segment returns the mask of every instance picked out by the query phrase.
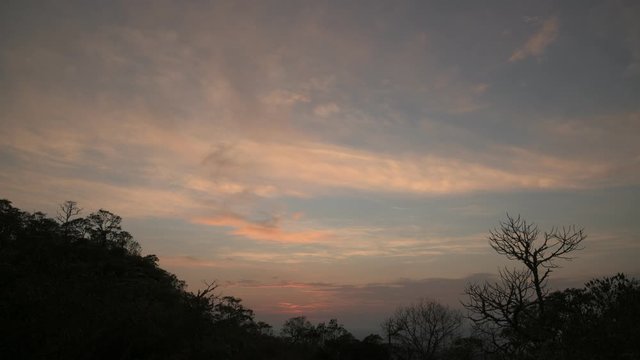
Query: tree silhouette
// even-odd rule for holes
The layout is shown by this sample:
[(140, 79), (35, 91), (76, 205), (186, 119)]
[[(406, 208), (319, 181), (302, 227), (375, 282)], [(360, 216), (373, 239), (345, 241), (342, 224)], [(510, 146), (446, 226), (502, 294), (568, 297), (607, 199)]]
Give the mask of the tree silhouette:
[(416, 303), (403, 307), (399, 307), (393, 315), (382, 324), (383, 328), (396, 353), (400, 353), (403, 359), (421, 359), (428, 360), (438, 358), (446, 347), (450, 345), (458, 335), (462, 322), (462, 315), (458, 312), (431, 300), (421, 299)]
[(372, 334), (359, 341), (334, 318), (326, 322), (321, 322), (316, 325), (312, 324), (305, 316), (298, 316), (289, 319), (282, 325), (281, 338), (288, 349), (282, 354), (282, 358), (300, 360), (304, 359), (347, 360), (378, 360), (389, 359), (389, 352), (379, 335)]
[(61, 205), (55, 220), (40, 212), (28, 213), (13, 207), (9, 200), (0, 200), (0, 354), (3, 359), (233, 359), (251, 359), (387, 359), (384, 347), (374, 342), (359, 342), (334, 319), (314, 327), (304, 318), (294, 319), (288, 323), (290, 338), (274, 337), (270, 325), (255, 320), (253, 311), (243, 305), (241, 299), (220, 294), (216, 282), (205, 283), (205, 287), (193, 293), (185, 290), (185, 283), (158, 266), (158, 258), (154, 255), (142, 256), (139, 245), (128, 232), (122, 229), (120, 217), (106, 210), (100, 210), (83, 217), (76, 203), (69, 201)]
[(551, 359), (631, 359), (640, 358), (640, 345), (635, 337), (640, 331), (640, 281), (633, 279), (629, 279), (623, 273), (614, 276), (591, 280), (581, 289), (567, 289), (549, 294), (547, 301), (547, 316), (549, 324), (550, 341), (546, 345), (544, 357)]
[(290, 342), (295, 344), (306, 343), (313, 341), (314, 334), (315, 330), (313, 325), (309, 322), (305, 316), (298, 316), (289, 319), (284, 323), (281, 330), (281, 334), (283, 338)]
[[(509, 218), (489, 234), (489, 241), (494, 251), (522, 264), (522, 268), (500, 270), (498, 281), (467, 285), (465, 307), (479, 332), (477, 337), (460, 338), (461, 314), (428, 299), (399, 309), (383, 324), (386, 339), (372, 334), (360, 342), (335, 319), (314, 325), (302, 315), (285, 321), (280, 337), (273, 336), (272, 327), (263, 322), (256, 322), (253, 311), (243, 305), (241, 299), (220, 293), (216, 282), (206, 283), (204, 288), (195, 292), (186, 291), (184, 282), (158, 266), (156, 255), (142, 255), (139, 245), (123, 227), (121, 217), (102, 209), (83, 218), (76, 202), (64, 202), (54, 220), (40, 212), (28, 213), (15, 208), (9, 200), (0, 200), (0, 354), (7, 359), (339, 359), (475, 359), (479, 358), (538, 359), (640, 359), (640, 347), (635, 335), (640, 333), (640, 283), (621, 274), (588, 282), (584, 288), (550, 292), (546, 283), (558, 260), (568, 259), (585, 238), (582, 229), (572, 227), (552, 230), (541, 237), (536, 226), (518, 218)], [(481, 353), (487, 346), (487, 339), (496, 356)]]
[(133, 254), (139, 254), (140, 250), (139, 244), (133, 240), (131, 234), (126, 231), (122, 230), (121, 225), (122, 218), (106, 210), (101, 209), (87, 216), (85, 223), (85, 230), (91, 239), (99, 243), (103, 246), (118, 248), (123, 249)]
[(184, 290), (184, 282), (159, 267), (155, 255), (140, 256), (140, 247), (130, 234), (121, 228), (121, 217), (102, 209), (84, 218), (78, 218), (77, 206), (73, 201), (63, 204), (56, 221), (39, 212), (31, 214), (14, 208), (8, 200), (0, 200), (0, 327), (0, 355), (8, 359), (152, 359), (269, 358), (269, 352), (260, 350), (273, 344), (264, 341), (253, 320), (253, 313), (241, 305), (240, 300), (215, 294), (215, 283), (194, 294)]
[(462, 304), (471, 312), (469, 317), (483, 334), (489, 338), (497, 350), (512, 357), (526, 357), (535, 353), (546, 339), (545, 328), (545, 305), (548, 292), (547, 281), (552, 270), (558, 267), (557, 260), (571, 260), (570, 254), (575, 251), (581, 249), (580, 244), (586, 237), (582, 228), (573, 227), (553, 228), (548, 232), (544, 232), (542, 241), (538, 239), (540, 234), (536, 225), (528, 222), (519, 216), (515, 218), (508, 215), (506, 221), (501, 222), (499, 227), (491, 231), (489, 237), (490, 246), (499, 254), (503, 255), (524, 265), (522, 269), (504, 269), (499, 272), (499, 281), (492, 283), (470, 284), (464, 289), (469, 299)]
[(55, 219), (62, 225), (69, 223), (73, 217), (77, 216), (81, 213), (83, 209), (82, 209), (77, 206), (77, 202), (73, 201), (65, 201), (64, 203), (59, 205), (59, 209), (57, 215)]

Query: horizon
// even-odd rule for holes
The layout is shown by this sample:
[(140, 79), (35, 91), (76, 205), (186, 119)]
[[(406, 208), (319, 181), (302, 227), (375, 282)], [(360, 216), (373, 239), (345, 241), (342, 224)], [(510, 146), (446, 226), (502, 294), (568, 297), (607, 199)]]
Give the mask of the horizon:
[(304, 315), (315, 323), (335, 318), (360, 337), (376, 331), (395, 308), (427, 297), (456, 308), (467, 282), (495, 276), (499, 268), (518, 265), (493, 252), (486, 237), (509, 214), (539, 225), (540, 231), (571, 225), (585, 228), (584, 248), (554, 271), (550, 280), (553, 287), (581, 286), (587, 280), (620, 272), (639, 276), (640, 224), (637, 220), (640, 181), (640, 3), (629, 1), (591, 3), (540, 1), (517, 3), (368, 2), (363, 4), (336, 2), (112, 2), (96, 4), (78, 1), (44, 2), (19, 1), (0, 4), (0, 127), (0, 195), (25, 211), (43, 211), (54, 217), (59, 203), (76, 200), (85, 215), (102, 208), (122, 216), (124, 227), (141, 244), (144, 254), (157, 254), (161, 266), (186, 281), (190, 290), (200, 289), (205, 281), (217, 281), (223, 294), (238, 297), (262, 319), (277, 327), (290, 317)]

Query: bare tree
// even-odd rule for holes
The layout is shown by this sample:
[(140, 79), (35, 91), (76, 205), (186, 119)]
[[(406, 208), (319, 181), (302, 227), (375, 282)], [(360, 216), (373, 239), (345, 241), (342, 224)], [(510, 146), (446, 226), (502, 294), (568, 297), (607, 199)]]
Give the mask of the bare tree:
[(536, 293), (536, 301), (540, 312), (544, 313), (544, 298), (548, 277), (552, 270), (558, 267), (556, 260), (571, 260), (569, 253), (581, 249), (580, 244), (586, 237), (582, 229), (574, 226), (560, 228), (553, 227), (550, 232), (544, 232), (544, 239), (540, 242), (536, 242), (539, 235), (539, 230), (535, 224), (528, 223), (519, 216), (515, 219), (507, 214), (507, 221), (501, 222), (500, 227), (490, 231), (489, 241), (491, 246), (497, 253), (505, 256), (509, 259), (520, 261), (528, 270), (532, 277), (531, 281)]
[(66, 201), (59, 205), (56, 217), (55, 218), (60, 225), (63, 233), (66, 236), (72, 237), (76, 239), (84, 239), (87, 234), (87, 220), (77, 216), (82, 213), (83, 209), (79, 207), (75, 201)]
[(73, 218), (81, 213), (83, 209), (78, 207), (77, 202), (73, 201), (66, 201), (59, 205), (59, 209), (57, 213), (56, 218), (60, 224), (64, 225), (70, 222)]
[(462, 321), (462, 316), (460, 312), (449, 308), (431, 300), (422, 299), (416, 303), (397, 309), (393, 316), (385, 321), (382, 326), (391, 344), (404, 359), (434, 359), (458, 336)]
[(542, 340), (540, 327), (544, 314), (546, 297), (548, 293), (548, 278), (553, 269), (558, 267), (557, 260), (570, 260), (572, 251), (580, 250), (582, 241), (586, 238), (583, 229), (574, 226), (559, 228), (554, 227), (548, 232), (544, 232), (543, 238), (539, 239), (540, 234), (537, 226), (524, 220), (519, 216), (515, 218), (507, 215), (507, 219), (489, 233), (489, 245), (499, 254), (503, 255), (524, 265), (524, 269), (504, 269), (499, 272), (499, 279), (496, 283), (469, 284), (465, 290), (469, 300), (463, 304), (470, 313), (469, 317), (484, 333), (489, 335), (497, 349), (515, 355), (525, 352)]
[(522, 345), (520, 339), (527, 338), (525, 331), (526, 325), (530, 323), (531, 308), (535, 306), (534, 296), (535, 292), (532, 285), (530, 273), (526, 270), (509, 269), (505, 268), (499, 272), (499, 279), (496, 283), (487, 282), (480, 284), (469, 284), (464, 291), (469, 298), (468, 302), (462, 303), (469, 312), (468, 318), (474, 323), (477, 335), (489, 341), (490, 347), (494, 350), (513, 355), (521, 351)]

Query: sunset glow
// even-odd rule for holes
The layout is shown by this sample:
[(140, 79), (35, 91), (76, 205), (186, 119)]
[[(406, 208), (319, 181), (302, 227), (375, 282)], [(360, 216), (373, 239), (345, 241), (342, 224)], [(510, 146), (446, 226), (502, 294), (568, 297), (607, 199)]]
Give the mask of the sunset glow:
[(507, 214), (519, 214), (543, 228), (573, 224), (586, 227), (585, 249), (553, 274), (553, 286), (579, 284), (590, 277), (621, 272), (640, 276), (640, 219), (640, 2), (543, 2), (327, 1), (9, 1), (0, 5), (0, 195), (26, 211), (45, 210), (52, 217), (63, 200), (76, 200), (86, 214), (104, 207), (120, 216), (145, 253), (158, 255), (161, 264), (195, 290), (212, 281), (219, 282), (222, 293), (242, 298), (257, 316), (277, 326), (291, 316), (302, 315), (321, 322), (336, 316), (358, 335), (378, 331), (381, 320), (397, 306), (426, 296), (457, 307), (466, 281), (488, 278), (509, 261), (491, 251), (486, 234)]

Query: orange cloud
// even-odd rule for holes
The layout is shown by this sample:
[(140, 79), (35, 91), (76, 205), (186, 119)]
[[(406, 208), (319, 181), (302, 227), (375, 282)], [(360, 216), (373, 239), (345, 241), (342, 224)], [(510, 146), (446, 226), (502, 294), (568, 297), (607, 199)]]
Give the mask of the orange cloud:
[(279, 302), (277, 305), (278, 309), (274, 313), (291, 314), (300, 314), (322, 310), (328, 308), (330, 304), (322, 303), (298, 304), (287, 302)]
[(194, 219), (193, 222), (207, 225), (233, 228), (232, 234), (255, 240), (280, 242), (285, 243), (315, 243), (324, 241), (330, 236), (330, 232), (318, 230), (289, 231), (281, 228), (280, 221), (276, 218), (265, 221), (250, 221), (236, 214), (230, 213), (208, 218), (203, 217)]
[(522, 60), (530, 56), (534, 56), (539, 57), (550, 44), (554, 42), (557, 36), (559, 25), (558, 19), (555, 16), (543, 22), (541, 30), (529, 38), (522, 47), (513, 52), (509, 60), (511, 62)]
[(197, 268), (216, 268), (223, 267), (223, 265), (219, 263), (213, 261), (201, 259), (190, 256), (162, 256), (158, 258), (162, 266), (174, 267)]

